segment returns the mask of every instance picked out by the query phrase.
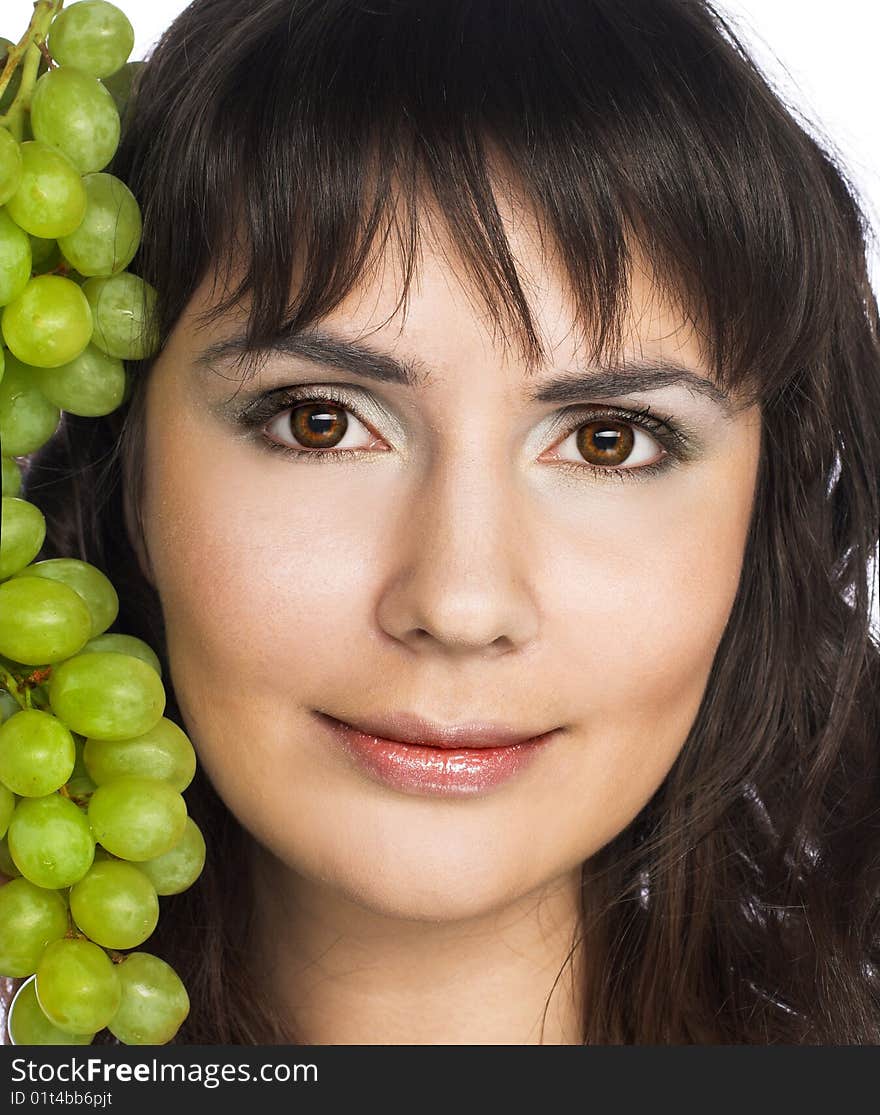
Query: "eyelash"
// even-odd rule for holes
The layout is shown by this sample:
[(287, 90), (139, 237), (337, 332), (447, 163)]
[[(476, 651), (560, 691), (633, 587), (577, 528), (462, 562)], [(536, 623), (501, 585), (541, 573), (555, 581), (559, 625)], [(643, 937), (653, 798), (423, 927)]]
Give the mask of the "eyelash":
[[(559, 441), (564, 441), (584, 424), (606, 418), (621, 421), (644, 429), (662, 445), (667, 453), (655, 463), (631, 468), (605, 468), (584, 462), (564, 461), (554, 462), (557, 467), (582, 477), (585, 471), (602, 480), (642, 480), (676, 467), (690, 456), (690, 440), (670, 416), (661, 416), (654, 413), (648, 405), (635, 411), (612, 407), (590, 408), (573, 408), (580, 418), (566, 427)], [(349, 398), (329, 384), (317, 392), (310, 388), (287, 388), (268, 394), (246, 409), (241, 419), (246, 426), (261, 428), (287, 410), (309, 403), (328, 402), (349, 411), (368, 428)], [(271, 452), (279, 452), (299, 460), (323, 461), (353, 458), (370, 451), (362, 449), (335, 449), (315, 450), (299, 449), (261, 437), (262, 444)]]

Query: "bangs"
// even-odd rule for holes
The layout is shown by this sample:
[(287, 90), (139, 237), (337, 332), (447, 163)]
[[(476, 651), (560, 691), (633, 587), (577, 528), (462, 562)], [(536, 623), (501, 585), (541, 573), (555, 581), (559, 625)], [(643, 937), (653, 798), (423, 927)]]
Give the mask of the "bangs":
[[(404, 304), (417, 263), (422, 199), (437, 206), (459, 256), (504, 337), (514, 336), (529, 369), (546, 359), (495, 200), (506, 179), (538, 220), (542, 242), (564, 265), (586, 350), (594, 359), (620, 348), (635, 246), (653, 269), (653, 279), (696, 329), (719, 387), (762, 402), (826, 358), (838, 313), (837, 246), (854, 235), (852, 198), (838, 167), (777, 100), (722, 19), (706, 4), (624, 0), (574, 3), (569, 0), (445, 0), (444, 4), (374, 0), (274, 0), (236, 7), (218, 0), (196, 0), (159, 42), (138, 86), (133, 116), (111, 170), (127, 181), (144, 208), (144, 241), (132, 268), (156, 286), (162, 345), (204, 276), (222, 276), (224, 299), (211, 306), (208, 321), (248, 302), (245, 368), (281, 333), (302, 331), (335, 308), (361, 279), (373, 253), (393, 236), (404, 260)], [(292, 293), (294, 264), (303, 278)]]

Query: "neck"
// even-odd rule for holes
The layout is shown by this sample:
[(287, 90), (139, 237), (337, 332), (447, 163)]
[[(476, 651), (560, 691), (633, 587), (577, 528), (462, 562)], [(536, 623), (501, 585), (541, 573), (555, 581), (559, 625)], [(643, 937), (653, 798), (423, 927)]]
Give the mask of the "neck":
[(360, 905), (315, 880), (303, 878), (259, 847), (252, 848), (255, 896), (254, 955), (260, 957), (256, 983), (289, 1021), (299, 1043), (309, 1044), (581, 1044), (584, 1006), (582, 953), (574, 944), (580, 924), (581, 890), (580, 869), (506, 906), (466, 920), (440, 922), (395, 918)]

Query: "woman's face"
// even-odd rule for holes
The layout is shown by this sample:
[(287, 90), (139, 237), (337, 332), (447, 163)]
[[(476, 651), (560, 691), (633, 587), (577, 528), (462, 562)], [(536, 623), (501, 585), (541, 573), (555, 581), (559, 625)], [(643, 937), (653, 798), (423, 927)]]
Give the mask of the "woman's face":
[[(151, 576), (162, 600), (175, 693), (201, 762), (223, 800), (254, 837), (300, 877), (389, 916), (441, 920), (477, 916), (565, 878), (630, 823), (656, 790), (680, 751), (696, 716), (739, 583), (760, 451), (760, 413), (717, 400), (694, 333), (662, 299), (645, 271), (635, 272), (624, 356), (630, 371), (669, 372), (663, 388), (600, 390), (590, 378), (608, 370), (584, 361), (562, 272), (542, 256), (533, 223), (502, 211), (549, 358), (537, 371), (524, 368), (515, 345), (505, 348), (443, 238), (426, 239), (406, 316), (395, 312), (403, 274), (394, 254), (321, 323), (322, 336), (364, 345), (409, 367), (414, 385), (366, 376), (367, 356), (336, 366), (281, 348), (236, 396), (237, 376), (215, 348), (210, 368), (198, 359), (207, 349), (240, 334), (243, 317), (198, 327), (194, 316), (208, 305), (209, 282), (199, 290), (151, 373), (147, 397), (144, 526)], [(352, 755), (325, 715), (353, 724), (408, 712), (446, 726), (493, 720), (527, 736), (558, 730), (521, 767), (495, 783), (483, 776), (486, 757), (440, 785), (421, 774), (388, 777)], [(681, 460), (673, 438), (620, 418), (591, 422), (591, 411), (610, 406), (637, 413), (648, 405), (688, 440)], [(328, 405), (277, 402), (250, 428), (235, 416), (253, 399), (295, 384), (318, 404), (329, 387), (336, 392)], [(579, 388), (535, 397), (562, 377)], [(296, 457), (268, 448), (271, 442), (313, 455)], [(696, 387), (673, 380), (684, 369), (697, 379)], [(420, 750), (438, 768), (444, 753)], [(647, 472), (663, 455), (670, 468)]]

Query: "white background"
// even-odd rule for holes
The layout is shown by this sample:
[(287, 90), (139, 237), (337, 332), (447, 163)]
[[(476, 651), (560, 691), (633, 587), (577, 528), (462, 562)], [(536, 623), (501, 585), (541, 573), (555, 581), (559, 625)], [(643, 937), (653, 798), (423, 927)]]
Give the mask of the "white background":
[[(718, 0), (718, 7), (752, 51), (752, 55), (787, 102), (797, 109), (823, 141), (837, 152), (872, 221), (876, 237), (880, 235), (880, 124), (878, 120), (877, 72), (877, 44), (880, 37), (880, 6), (873, 0), (781, 0)], [(120, 0), (119, 6), (128, 14), (137, 34), (133, 58), (143, 58), (164, 29), (186, 5), (185, 0)], [(26, 27), (32, 8), (32, 0), (4, 0), (0, 34), (16, 41)], [(880, 290), (880, 244), (874, 239), (871, 251), (872, 280), (875, 290)], [(874, 620), (880, 634), (880, 599), (875, 599)]]

